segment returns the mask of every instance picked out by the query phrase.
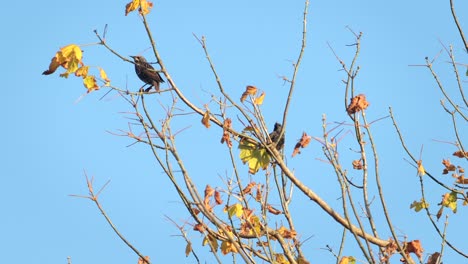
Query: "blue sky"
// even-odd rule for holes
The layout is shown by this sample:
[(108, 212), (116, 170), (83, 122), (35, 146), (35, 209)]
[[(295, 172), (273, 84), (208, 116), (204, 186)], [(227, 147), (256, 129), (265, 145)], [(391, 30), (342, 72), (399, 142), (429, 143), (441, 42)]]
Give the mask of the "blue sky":
[[(140, 18), (134, 13), (124, 17), (125, 1), (82, 1), (78, 4), (47, 0), (28, 4), (13, 1), (0, 20), (3, 35), (1, 72), (4, 92), (1, 171), (3, 187), (0, 196), (2, 215), (0, 222), (0, 245), (3, 249), (0, 262), (65, 263), (68, 255), (76, 263), (136, 263), (137, 257), (115, 236), (91, 201), (67, 196), (87, 193), (84, 172), (94, 176), (97, 186), (112, 180), (100, 200), (117, 226), (136, 247), (157, 262), (195, 263), (194, 259), (184, 255), (185, 245), (174, 226), (164, 219), (166, 214), (180, 223), (188, 219), (172, 187), (144, 146), (125, 147), (132, 141), (123, 137), (115, 137), (107, 132), (127, 128), (128, 121), (122, 113), (129, 110), (128, 105), (112, 95), (101, 101), (104, 90), (90, 94), (74, 103), (85, 91), (79, 79), (41, 76), (57, 49), (68, 44), (88, 44), (98, 42), (92, 30), (109, 25), (107, 38), (108, 44), (125, 56), (142, 53), (150, 59), (149, 45)], [(441, 159), (451, 157), (454, 147), (432, 140), (455, 141), (449, 117), (438, 105), (442, 97), (427, 69), (407, 65), (424, 63), (424, 57), (434, 57), (446, 45), (453, 44), (456, 57), (466, 64), (466, 55), (451, 17), (448, 1), (363, 1), (312, 1), (310, 8), (307, 47), (299, 74), (288, 125), (286, 147), (290, 151), (303, 130), (314, 136), (321, 136), (321, 114), (326, 114), (330, 122), (348, 121), (343, 106), (343, 71), (328, 47), (327, 41), (342, 59), (349, 62), (355, 49), (345, 46), (355, 41), (346, 26), (363, 33), (357, 91), (366, 95), (371, 104), (367, 114), (370, 120), (386, 116), (391, 105), (411, 151), (417, 155), (424, 144), (422, 156), (426, 168), (439, 178), (442, 170)], [(148, 19), (166, 66), (181, 89), (200, 106), (209, 102), (211, 93), (216, 93), (216, 84), (200, 46), (192, 34), (206, 36), (210, 53), (224, 84), (234, 97), (239, 96), (246, 85), (254, 85), (267, 92), (263, 109), (266, 120), (271, 125), (280, 120), (287, 88), (278, 76), (292, 74), (291, 61), (298, 57), (302, 28), (303, 1), (157, 1)], [(390, 120), (386, 118), (373, 126), (381, 158), (383, 185), (399, 235), (407, 235), (409, 240), (420, 239), (428, 254), (440, 250), (439, 241), (425, 216), (409, 210), (409, 203), (420, 198), (417, 172), (407, 163)], [(192, 125), (180, 138), (179, 145), (187, 151), (187, 165), (201, 189), (207, 184), (222, 186), (218, 176), (232, 173), (222, 156), (224, 146), (214, 145), (212, 138), (221, 136), (216, 129), (207, 130), (200, 125), (198, 117), (189, 116), (176, 124), (181, 128)], [(327, 243), (338, 249), (339, 227), (297, 191), (294, 206), (303, 237), (311, 237), (304, 247), (312, 263), (331, 263), (334, 257), (323, 249)], [(313, 142), (301, 155), (287, 161), (299, 176), (333, 205), (340, 205), (338, 187), (330, 167), (317, 160), (322, 157), (320, 144)], [(134, 74), (133, 66), (115, 57), (102, 47), (96, 45), (84, 47), (85, 62), (105, 68), (114, 86), (133, 88), (142, 85)], [(465, 227), (462, 220), (468, 216), (464, 207), (456, 215), (450, 214), (448, 238), (467, 252)], [(444, 54), (434, 65), (447, 85), (453, 89), (453, 72)], [(468, 32), (468, 3), (455, 0), (462, 24)], [(343, 141), (343, 160), (352, 160), (353, 140), (349, 137)], [(443, 191), (435, 186), (429, 186), (433, 212)], [(460, 258), (447, 248), (445, 263), (460, 263)], [(206, 248), (199, 248), (198, 253), (210, 263), (215, 262)], [(199, 245), (202, 239), (198, 233), (191, 232), (191, 239)], [(168, 104), (167, 96), (154, 99), (155, 103)], [(380, 234), (384, 238), (391, 236), (386, 228)], [(345, 255), (356, 255), (351, 249)]]

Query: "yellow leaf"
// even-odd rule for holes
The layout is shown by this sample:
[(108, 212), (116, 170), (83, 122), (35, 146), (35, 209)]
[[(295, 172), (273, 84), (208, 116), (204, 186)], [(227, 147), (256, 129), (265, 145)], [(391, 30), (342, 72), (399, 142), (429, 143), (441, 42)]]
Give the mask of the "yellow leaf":
[(270, 155), (266, 149), (257, 147), (255, 144), (244, 141), (240, 141), (239, 145), (240, 153), (240, 158), (244, 164), (245, 163), (248, 162), (249, 169), (249, 173), (254, 174), (261, 168), (261, 169), (265, 170), (268, 166), (270, 162)]
[(105, 86), (110, 86), (110, 79), (108, 79), (108, 77), (105, 71), (101, 68), (99, 68), (100, 72), (100, 76), (102, 80), (103, 79), (105, 82)]
[(137, 9), (140, 5), (140, 0), (132, 0), (132, 2), (131, 2), (126, 5), (125, 16), (126, 16), (131, 12), (132, 12)]
[(238, 253), (238, 251), (234, 244), (229, 241), (223, 241), (221, 245), (221, 252), (225, 255), (229, 253)]
[(275, 263), (282, 264), (288, 264), (290, 263), (287, 259), (283, 254), (275, 254)]
[(96, 82), (95, 76), (91, 75), (89, 75), (84, 78), (83, 77), (83, 82), (84, 86), (88, 89), (88, 93), (92, 92), (92, 91), (100, 89)]
[(190, 254), (192, 250), (192, 244), (189, 242), (188, 242), (185, 249), (185, 254), (187, 258)]
[(262, 94), (254, 100), (254, 104), (259, 105), (261, 105), (263, 102), (265, 96), (265, 92), (262, 92)]
[(81, 60), (82, 58), (82, 52), (79, 46), (74, 44), (71, 44), (61, 48), (56, 54), (54, 58), (53, 57), (49, 66), (49, 69), (43, 72), (44, 75), (48, 75), (53, 73), (60, 66), (68, 70), (59, 76), (67, 78), (70, 73), (76, 72), (80, 64), (82, 64)]
[(442, 206), (450, 208), (455, 214), (457, 211), (457, 193), (455, 192), (449, 192), (451, 193), (446, 193), (443, 197), (442, 203), (441, 201)]
[(210, 234), (208, 234), (208, 235), (204, 237), (202, 244), (204, 246), (209, 243), (212, 250), (214, 250), (216, 253), (218, 249), (218, 244), (217, 239)]
[(140, 8), (139, 10), (140, 14), (145, 15), (149, 13), (151, 8), (153, 7), (153, 3), (149, 1), (145, 0), (140, 0)]
[(415, 201), (410, 205), (410, 209), (414, 208), (415, 211), (418, 212), (422, 209), (428, 208), (429, 206), (430, 205), (426, 202), (425, 202), (423, 198), (421, 198), (420, 202)]
[(421, 176), (425, 175), (425, 170), (422, 164), (422, 160), (420, 160), (417, 162), (418, 168), (418, 175)]
[(228, 212), (229, 217), (233, 217), (233, 215), (236, 215), (239, 219), (242, 216), (243, 212), (243, 208), (241, 204), (237, 203), (229, 207)]
[(83, 78), (87, 76), (88, 75), (89, 67), (90, 66), (83, 66), (79, 68), (78, 68), (76, 72), (75, 71), (75, 76), (78, 77), (82, 76)]
[(344, 257), (340, 260), (339, 264), (354, 264), (356, 263), (356, 259), (355, 258), (351, 256), (346, 256), (348, 257)]
[(153, 3), (149, 1), (145, 0), (132, 0), (132, 2), (131, 2), (126, 5), (125, 15), (126, 17), (129, 13), (134, 11), (138, 9), (140, 14), (145, 15), (149, 13), (151, 8), (153, 7)]

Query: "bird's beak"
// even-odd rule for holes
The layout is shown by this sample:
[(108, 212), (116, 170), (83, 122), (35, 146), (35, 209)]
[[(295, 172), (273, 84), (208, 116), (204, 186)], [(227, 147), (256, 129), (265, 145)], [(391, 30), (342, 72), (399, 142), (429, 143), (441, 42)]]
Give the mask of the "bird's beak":
[(128, 56), (134, 59), (136, 56), (130, 56), (132, 55)]

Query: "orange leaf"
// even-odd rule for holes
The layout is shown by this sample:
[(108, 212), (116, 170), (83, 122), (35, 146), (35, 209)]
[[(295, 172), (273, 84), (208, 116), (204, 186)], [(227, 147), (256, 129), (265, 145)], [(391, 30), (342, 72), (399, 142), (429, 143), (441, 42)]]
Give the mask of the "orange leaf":
[(275, 215), (278, 215), (283, 213), (282, 211), (275, 208), (269, 204), (267, 206), (268, 213), (269, 212)]
[(359, 160), (355, 160), (352, 162), (353, 168), (354, 169), (358, 170), (362, 170), (363, 168), (362, 160), (360, 158)]
[(242, 194), (245, 195), (249, 194), (253, 191), (250, 190), (257, 184), (255, 182), (251, 182), (242, 190)]
[(198, 231), (201, 233), (203, 233), (207, 230), (206, 229), (203, 224), (196, 224), (195, 226), (194, 224), (193, 230)]
[(224, 120), (223, 127), (223, 134), (221, 140), (222, 145), (225, 141), (226, 143), (226, 144), (230, 149), (232, 146), (231, 135), (228, 129), (231, 129), (232, 125), (232, 122), (230, 118), (228, 118)]
[(292, 156), (293, 157), (296, 155), (301, 153), (300, 150), (300, 148), (304, 148), (307, 147), (310, 142), (312, 137), (307, 135), (307, 133), (305, 132), (303, 132), (301, 139), (297, 142), (294, 148), (294, 150)]
[(247, 86), (245, 91), (242, 95), (240, 101), (242, 102), (246, 99), (248, 95), (255, 95), (257, 91), (257, 88), (254, 86), (249, 86), (251, 85)]
[(363, 94), (359, 94), (351, 99), (351, 101), (347, 108), (348, 115), (349, 114), (354, 114), (365, 109), (369, 106), (369, 102), (366, 99), (365, 95)]
[(216, 204), (221, 205), (223, 202), (221, 198), (220, 192), (219, 191), (215, 191), (215, 196), (214, 194)]
[(145, 256), (145, 257), (144, 259), (140, 257), (138, 261), (138, 264), (143, 264), (150, 263), (150, 258), (149, 256)]
[(263, 196), (262, 193), (262, 185), (259, 183), (257, 186), (257, 190), (256, 194), (255, 199), (257, 202), (261, 202)]
[(205, 113), (204, 113), (201, 121), (203, 125), (207, 128), (210, 128), (211, 124), (210, 123), (210, 114), (209, 110), (206, 110)]
[(459, 151), (454, 152), (453, 155), (454, 156), (461, 158), (465, 158), (468, 157), (468, 152), (464, 152), (459, 150)]
[(139, 9), (140, 4), (140, 0), (132, 0), (132, 2), (131, 2), (126, 5), (125, 16), (126, 16), (131, 12), (135, 11), (138, 7)]
[(210, 197), (212, 197), (214, 195), (215, 191), (210, 185), (206, 185), (205, 192), (204, 204), (207, 210), (211, 211), (212, 209), (211, 205), (210, 204)]
[(418, 258), (421, 258), (424, 250), (421, 245), (420, 241), (418, 240), (412, 240), (414, 241), (406, 242), (404, 244), (405, 253), (410, 254), (410, 253), (414, 253)]

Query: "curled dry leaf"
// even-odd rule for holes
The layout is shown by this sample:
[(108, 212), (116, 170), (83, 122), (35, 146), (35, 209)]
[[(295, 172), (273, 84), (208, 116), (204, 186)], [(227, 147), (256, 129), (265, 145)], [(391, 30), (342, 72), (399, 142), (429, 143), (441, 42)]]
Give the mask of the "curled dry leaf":
[(252, 190), (252, 189), (256, 184), (255, 182), (251, 182), (242, 190), (242, 194), (244, 195), (251, 194)]
[(241, 102), (246, 101), (244, 100), (248, 97), (247, 96), (251, 95), (255, 95), (257, 91), (257, 88), (254, 86), (249, 86), (251, 85), (247, 86), (245, 91), (242, 95), (240, 99)]
[(456, 179), (456, 183), (461, 184), (468, 184), (468, 179), (463, 176), (465, 175), (460, 175), (456, 177), (457, 181)]
[(436, 252), (431, 255), (430, 256), (427, 261), (427, 264), (436, 264), (441, 262), (439, 262), (440, 258), (440, 253), (438, 252)]
[(304, 132), (303, 133), (301, 139), (297, 142), (294, 148), (294, 150), (292, 154), (292, 158), (293, 157), (296, 155), (301, 153), (300, 150), (300, 148), (304, 148), (307, 147), (310, 142), (312, 137), (306, 134), (308, 133)]
[(223, 127), (223, 134), (221, 140), (222, 145), (225, 141), (226, 143), (226, 145), (230, 148), (232, 147), (231, 134), (228, 130), (232, 128), (232, 120), (229, 118), (228, 118), (224, 120)]
[[(423, 249), (419, 240), (412, 240), (414, 241), (406, 242), (405, 242), (403, 247), (406, 254), (414, 253), (419, 259), (421, 259), (424, 249)], [(405, 260), (403, 259), (401, 260), (403, 260), (402, 262)]]
[(206, 128), (210, 128), (211, 124), (210, 123), (210, 111), (208, 110), (207, 109), (203, 115), (201, 122)]
[(358, 170), (362, 170), (363, 168), (362, 160), (360, 158), (359, 160), (355, 160), (352, 162), (353, 168), (354, 169)]
[(215, 191), (215, 196), (214, 194), (216, 204), (219, 205), (221, 205), (223, 203), (223, 199), (222, 201), (220, 193), (219, 191)]
[(214, 195), (215, 191), (210, 185), (206, 185), (205, 192), (204, 204), (207, 210), (211, 211), (212, 210), (212, 206), (210, 204), (210, 197), (212, 197)]
[(454, 152), (453, 155), (454, 156), (461, 158), (467, 158), (468, 156), (468, 152), (464, 152), (459, 150), (459, 151)]
[(257, 186), (257, 190), (256, 194), (255, 199), (257, 202), (261, 202), (262, 200), (262, 185), (259, 183)]
[(381, 262), (383, 263), (387, 263), (392, 255), (396, 253), (398, 249), (398, 247), (394, 240), (390, 238), (388, 242), (389, 242), (385, 248), (383, 249), (384, 255), (385, 256), (381, 257)]
[(207, 230), (206, 229), (204, 225), (199, 223), (199, 224), (194, 225), (193, 230), (198, 231), (201, 233), (203, 233)]
[(354, 114), (365, 109), (369, 106), (369, 102), (366, 99), (365, 95), (363, 94), (359, 94), (351, 99), (351, 101), (347, 108), (348, 115), (349, 114)]
[(452, 164), (451, 163), (448, 159), (443, 159), (442, 164), (446, 167), (443, 170), (443, 174), (448, 174), (450, 170), (451, 171), (455, 171), (456, 170), (456, 166)]
[(192, 245), (189, 241), (186, 246), (185, 253), (185, 254), (187, 258), (190, 254), (192, 250)]
[(268, 212), (274, 214), (274, 215), (278, 215), (283, 213), (282, 211), (275, 208), (269, 204), (267, 204), (267, 208)]

